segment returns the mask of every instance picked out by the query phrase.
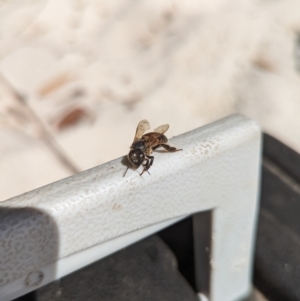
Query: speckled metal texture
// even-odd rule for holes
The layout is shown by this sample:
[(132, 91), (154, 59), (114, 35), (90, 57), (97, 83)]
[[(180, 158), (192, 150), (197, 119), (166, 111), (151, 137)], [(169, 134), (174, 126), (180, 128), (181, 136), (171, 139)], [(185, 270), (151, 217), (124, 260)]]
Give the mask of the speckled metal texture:
[(231, 301), (250, 292), (250, 281), (252, 262), (253, 239), (255, 227), (258, 190), (261, 134), (258, 126), (254, 121), (239, 115), (233, 115), (224, 119), (173, 138), (170, 142), (184, 151), (173, 153), (155, 153), (155, 161), (150, 171), (151, 175), (146, 173), (141, 177), (137, 171), (130, 170), (123, 176), (126, 167), (121, 163), (122, 157), (107, 163), (8, 200), (1, 204), (0, 233), (0, 300), (4, 300), (12, 294), (12, 290), (19, 290), (19, 295), (32, 289), (27, 287), (26, 278), (30, 273), (43, 271), (43, 278), (36, 288), (64, 274), (57, 273), (58, 265), (63, 265), (63, 260), (82, 253), (89, 249), (102, 244), (168, 220), (206, 210), (213, 209), (213, 224), (210, 301)]

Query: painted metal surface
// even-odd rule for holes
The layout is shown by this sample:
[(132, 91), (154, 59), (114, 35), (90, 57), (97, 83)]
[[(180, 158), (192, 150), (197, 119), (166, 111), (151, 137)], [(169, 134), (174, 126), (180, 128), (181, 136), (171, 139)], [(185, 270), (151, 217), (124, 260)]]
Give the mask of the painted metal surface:
[(137, 171), (129, 170), (126, 177), (122, 177), (126, 166), (121, 164), (122, 158), (107, 163), (16, 197), (1, 203), (0, 220), (0, 300), (9, 300), (63, 276), (111, 253), (189, 215), (206, 210), (212, 210), (212, 241), (209, 301), (232, 301), (249, 294), (251, 286), (252, 254), (257, 211), (258, 191), (260, 168), (260, 129), (254, 121), (239, 115), (234, 115), (173, 138), (169, 141), (184, 151), (176, 153), (155, 153), (155, 161), (150, 171), (152, 175), (144, 174), (141, 178)]

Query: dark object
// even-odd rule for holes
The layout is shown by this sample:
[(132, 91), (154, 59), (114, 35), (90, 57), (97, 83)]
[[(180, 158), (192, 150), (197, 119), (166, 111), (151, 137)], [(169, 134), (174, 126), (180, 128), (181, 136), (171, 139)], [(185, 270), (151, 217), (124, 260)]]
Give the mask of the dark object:
[(49, 284), (35, 291), (35, 298), (29, 301), (80, 301), (84, 300), (93, 301), (153, 301), (157, 300), (168, 301), (198, 301), (196, 294), (192, 289), (178, 271), (175, 256), (158, 236), (152, 236), (89, 266), (65, 277), (55, 282)]
[(300, 184), (300, 154), (290, 148), (281, 142), (270, 136), (266, 134), (263, 136), (264, 144), (263, 153), (264, 157), (273, 162), (277, 166), (286, 174), (293, 178)]
[(255, 264), (254, 283), (270, 301), (274, 300), (279, 301), (293, 301), (300, 300), (300, 183), (300, 155), (277, 140), (265, 134), (261, 200), (261, 206), (258, 225), (257, 242), (255, 257)]
[(194, 255), (193, 232), (193, 223), (192, 216), (177, 223), (159, 232), (158, 234), (164, 241), (176, 256), (178, 264), (178, 269), (180, 272), (187, 280), (196, 292), (195, 283)]

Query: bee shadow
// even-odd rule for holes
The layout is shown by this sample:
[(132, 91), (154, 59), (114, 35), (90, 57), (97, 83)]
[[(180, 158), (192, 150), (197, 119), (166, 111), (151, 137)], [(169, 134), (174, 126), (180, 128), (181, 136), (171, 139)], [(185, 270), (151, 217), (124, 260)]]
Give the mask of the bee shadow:
[(121, 161), (121, 164), (131, 169), (132, 169), (132, 166), (128, 159), (126, 155), (124, 156), (123, 157)]
[(123, 156), (122, 161), (121, 159), (121, 164), (125, 166), (126, 167), (126, 171), (125, 169), (123, 176), (124, 178), (126, 174), (128, 170), (128, 169), (135, 170), (129, 161), (127, 157), (128, 156)]
[(168, 151), (162, 149), (160, 150), (155, 150), (154, 153), (168, 153)]

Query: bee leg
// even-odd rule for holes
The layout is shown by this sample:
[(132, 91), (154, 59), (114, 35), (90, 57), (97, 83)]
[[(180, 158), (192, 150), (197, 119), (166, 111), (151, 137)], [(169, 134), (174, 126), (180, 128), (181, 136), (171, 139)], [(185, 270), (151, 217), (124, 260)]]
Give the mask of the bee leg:
[(143, 170), (140, 175), (141, 177), (142, 175), (145, 171), (147, 171), (150, 176), (151, 174), (149, 172), (147, 167), (145, 165), (143, 169)]
[(150, 159), (146, 158), (145, 159), (142, 165), (145, 167), (148, 166), (149, 160)]
[(149, 172), (145, 167), (142, 172), (141, 171), (140, 176), (142, 176), (142, 175), (146, 170), (150, 176), (150, 173)]
[(147, 162), (147, 166), (145, 167), (147, 172), (150, 174), (148, 170), (149, 170), (153, 163), (154, 159), (154, 157), (152, 156), (147, 156), (148, 161)]
[(140, 175), (140, 176), (146, 171), (150, 174), (148, 171), (148, 169), (149, 159), (147, 158), (146, 157), (144, 162), (146, 162), (142, 164), (143, 168), (143, 170), (141, 174)]
[(175, 152), (180, 151), (183, 149), (178, 149), (175, 147), (171, 147), (170, 145), (166, 144), (160, 144), (161, 148), (162, 147), (169, 152)]
[(146, 170), (150, 176), (150, 174), (149, 171), (148, 171), (151, 166), (152, 166), (154, 159), (154, 157), (152, 156), (147, 156), (147, 158), (145, 158), (145, 162), (146, 160), (145, 164), (143, 164), (144, 169), (143, 170), (141, 174), (139, 175), (142, 175)]
[(148, 165), (148, 169), (147, 167), (148, 170), (152, 165), (154, 160), (154, 156), (147, 156), (148, 159), (150, 159), (150, 161)]

